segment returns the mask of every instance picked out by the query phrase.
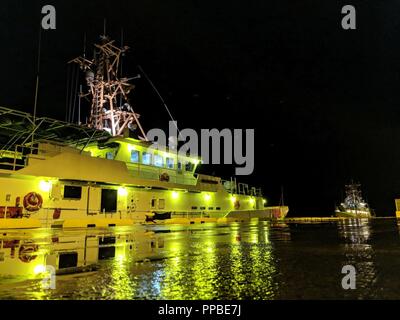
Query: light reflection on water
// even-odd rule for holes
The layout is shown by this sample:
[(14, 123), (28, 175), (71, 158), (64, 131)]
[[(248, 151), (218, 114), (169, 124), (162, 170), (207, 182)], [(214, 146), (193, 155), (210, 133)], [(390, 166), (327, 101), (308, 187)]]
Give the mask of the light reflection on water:
[[(127, 228), (64, 231), (66, 230), (6, 231), (0, 233), (0, 299), (348, 299), (400, 298), (398, 270), (400, 266), (399, 233), (396, 219), (380, 220), (348, 220), (324, 223), (285, 223), (253, 220), (249, 222), (222, 225), (210, 224), (183, 226), (138, 226)], [(347, 264), (354, 265), (357, 271), (357, 290), (343, 290), (341, 286), (341, 268)], [(44, 289), (42, 281), (44, 275), (36, 272), (44, 265), (53, 265), (57, 268), (56, 289)]]

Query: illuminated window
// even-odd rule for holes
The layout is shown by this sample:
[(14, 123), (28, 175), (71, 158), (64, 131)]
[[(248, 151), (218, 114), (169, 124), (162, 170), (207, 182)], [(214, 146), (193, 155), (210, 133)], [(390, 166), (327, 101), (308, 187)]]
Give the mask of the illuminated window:
[(152, 154), (150, 153), (144, 152), (142, 156), (142, 163), (146, 165), (151, 165), (152, 161)]
[(154, 165), (158, 167), (163, 167), (164, 165), (164, 161), (162, 156), (160, 155), (154, 155)]
[(114, 158), (114, 153), (112, 152), (107, 152), (106, 155), (106, 159), (113, 160)]
[(131, 153), (131, 162), (134, 163), (138, 163), (139, 161), (139, 151), (135, 150), (132, 150)]
[(165, 199), (159, 199), (158, 206), (159, 209), (164, 209), (165, 207)]
[(166, 158), (167, 169), (168, 168), (173, 169), (174, 167), (174, 159), (172, 158)]

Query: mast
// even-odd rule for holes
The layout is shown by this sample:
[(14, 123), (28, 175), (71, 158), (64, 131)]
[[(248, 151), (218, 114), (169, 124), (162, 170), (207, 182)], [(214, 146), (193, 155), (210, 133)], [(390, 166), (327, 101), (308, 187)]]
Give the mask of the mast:
[(70, 62), (77, 63), (85, 73), (86, 83), (89, 91), (81, 96), (88, 96), (91, 101), (91, 107), (87, 126), (101, 130), (106, 130), (113, 136), (119, 136), (123, 134), (126, 129), (134, 130), (139, 127), (143, 139), (147, 141), (147, 138), (139, 121), (140, 115), (134, 112), (133, 108), (129, 103), (128, 95), (135, 86), (129, 83), (133, 79), (140, 78), (140, 75), (132, 78), (120, 77), (119, 73), (120, 67), (121, 57), (129, 48), (126, 46), (118, 47), (114, 45), (114, 41), (104, 34), (100, 38), (100, 43), (95, 45), (93, 59), (89, 60), (85, 56), (76, 58)]
[(362, 186), (359, 184), (352, 183), (348, 185), (346, 185), (346, 195), (345, 202), (348, 206), (354, 210), (355, 210), (356, 215), (358, 214), (359, 204), (363, 202), (363, 200), (360, 188)]
[(37, 72), (36, 76), (35, 93), (34, 99), (33, 118), (33, 123), (34, 127), (32, 133), (32, 138), (31, 140), (32, 144), (31, 153), (33, 153), (34, 134), (36, 129), (36, 120), (37, 106), (39, 90), (40, 74), (41, 51), (42, 29), (40, 23), (39, 26), (38, 44), (37, 61)]

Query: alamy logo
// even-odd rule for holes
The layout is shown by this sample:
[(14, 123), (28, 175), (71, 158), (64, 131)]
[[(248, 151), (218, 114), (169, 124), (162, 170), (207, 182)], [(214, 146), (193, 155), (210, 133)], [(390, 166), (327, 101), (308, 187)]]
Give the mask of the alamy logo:
[(354, 266), (350, 265), (344, 265), (342, 269), (342, 274), (346, 274), (342, 279), (342, 288), (346, 290), (351, 289), (353, 290), (356, 289), (356, 270)]
[(48, 289), (56, 289), (56, 271), (54, 267), (50, 265), (46, 265), (46, 266), (43, 271), (44, 277), (42, 280), (42, 288), (47, 290)]
[(344, 5), (342, 9), (342, 14), (346, 14), (342, 19), (341, 25), (344, 30), (353, 29), (353, 30), (356, 29), (356, 10), (354, 6), (350, 5)]
[(54, 6), (50, 5), (46, 5), (42, 7), (41, 13), (45, 15), (42, 19), (41, 24), (42, 28), (46, 30), (51, 29), (53, 30), (56, 29), (56, 10)]
[[(182, 130), (178, 133), (176, 121), (170, 121), (169, 126), (168, 143), (170, 150), (177, 150), (178, 155), (184, 157), (188, 156), (193, 157), (201, 157), (203, 164), (235, 164), (239, 166), (235, 168), (235, 175), (251, 175), (254, 169), (254, 129), (224, 129), (220, 131), (217, 129), (201, 129), (200, 137), (194, 129), (186, 129)], [(159, 129), (152, 129), (147, 133), (147, 137), (150, 141), (154, 141), (151, 147), (152, 149), (164, 151), (167, 144), (167, 136), (163, 130)], [(184, 142), (184, 144), (178, 148), (178, 141)], [(221, 159), (221, 149), (223, 149), (223, 163)], [(223, 146), (221, 143), (223, 139)]]

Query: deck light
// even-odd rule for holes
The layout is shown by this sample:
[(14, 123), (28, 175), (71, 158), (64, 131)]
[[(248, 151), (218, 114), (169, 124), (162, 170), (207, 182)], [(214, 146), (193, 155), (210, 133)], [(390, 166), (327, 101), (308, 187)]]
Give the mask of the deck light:
[(44, 273), (46, 270), (45, 266), (40, 264), (36, 266), (35, 266), (34, 270), (34, 274), (38, 275), (39, 274)]
[(172, 193), (172, 197), (173, 199), (177, 199), (179, 196), (178, 192), (174, 191)]
[(39, 187), (41, 191), (45, 192), (49, 192), (51, 188), (51, 182), (42, 180), (39, 183)]
[(119, 187), (118, 190), (118, 195), (122, 196), (126, 196), (128, 194), (127, 189), (123, 187)]

